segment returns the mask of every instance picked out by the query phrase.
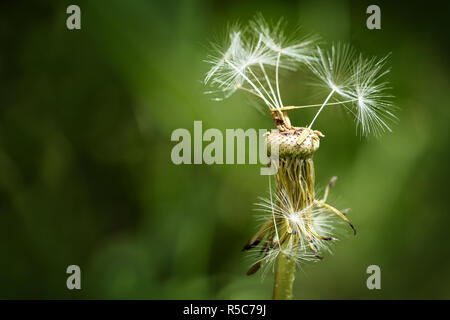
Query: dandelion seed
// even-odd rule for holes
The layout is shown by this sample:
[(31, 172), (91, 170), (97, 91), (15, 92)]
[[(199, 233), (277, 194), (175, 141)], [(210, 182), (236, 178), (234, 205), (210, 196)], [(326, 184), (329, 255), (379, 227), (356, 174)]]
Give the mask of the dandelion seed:
[(280, 92), (279, 81), (279, 67), (294, 70), (296, 70), (297, 64), (307, 62), (312, 59), (313, 46), (319, 38), (316, 36), (312, 36), (306, 37), (301, 40), (294, 40), (287, 38), (283, 30), (283, 22), (281, 19), (272, 29), (265, 20), (262, 15), (258, 15), (250, 24), (251, 28), (258, 34), (262, 42), (272, 51), (276, 54), (275, 72), (277, 95), (279, 106), (282, 107), (283, 105)]
[(363, 135), (373, 134), (378, 135), (386, 131), (391, 131), (389, 124), (397, 119), (393, 112), (396, 108), (390, 100), (393, 96), (388, 93), (389, 87), (388, 83), (380, 79), (389, 72), (389, 69), (383, 70), (387, 57), (379, 59), (375, 58), (364, 58), (361, 54), (353, 66), (353, 87), (349, 90), (349, 94), (355, 98), (353, 105), (357, 110), (354, 112), (357, 125)]
[(279, 53), (281, 62), (279, 66), (287, 69), (296, 70), (298, 66), (298, 62), (305, 63), (314, 59), (314, 46), (320, 38), (316, 35), (311, 35), (298, 39), (295, 34), (289, 37), (285, 33), (283, 29), (284, 25), (283, 20), (280, 19), (272, 28), (263, 16), (259, 14), (250, 22), (250, 26), (256, 34), (260, 35), (261, 39), (268, 48), (278, 55)]
[[(229, 36), (229, 40), (226, 44), (227, 48), (225, 51), (218, 46), (212, 43), (213, 48), (217, 55), (210, 55), (206, 61), (204, 61), (212, 65), (212, 67), (207, 74), (204, 81), (206, 85), (211, 79), (214, 76), (223, 68), (226, 67), (226, 60), (231, 59), (236, 56), (242, 49), (241, 36), (241, 32), (236, 30), (231, 30)], [(221, 78), (220, 74), (218, 78)]]
[(317, 118), (332, 96), (336, 93), (348, 99), (353, 97), (346, 93), (347, 89), (350, 87), (352, 78), (351, 71), (353, 58), (355, 54), (354, 50), (350, 46), (338, 44), (332, 46), (331, 51), (324, 51), (318, 47), (317, 50), (317, 58), (310, 63), (308, 65), (314, 74), (322, 81), (324, 85), (331, 89), (331, 91), (323, 103), (308, 127), (310, 129)]
[[(331, 91), (318, 111), (309, 126), (310, 129), (325, 106), (333, 104), (329, 102), (330, 98), (336, 93), (338, 94), (337, 103), (345, 106), (350, 105), (347, 109), (354, 115), (357, 126), (360, 130), (362, 135), (366, 136), (372, 133), (378, 135), (386, 131), (390, 131), (389, 123), (396, 119), (393, 112), (396, 108), (390, 100), (393, 96), (386, 92), (389, 88), (388, 83), (379, 80), (390, 71), (388, 70), (383, 70), (387, 56), (381, 59), (373, 58), (366, 58), (361, 55), (357, 56), (354, 50), (349, 45), (332, 45), (331, 51), (327, 52), (319, 48), (317, 50), (317, 59), (308, 64), (312, 71)], [(339, 100), (341, 98), (346, 100)]]

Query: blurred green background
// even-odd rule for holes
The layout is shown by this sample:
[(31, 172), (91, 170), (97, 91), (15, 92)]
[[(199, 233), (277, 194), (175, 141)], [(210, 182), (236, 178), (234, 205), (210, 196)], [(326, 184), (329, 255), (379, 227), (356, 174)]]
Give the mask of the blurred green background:
[[(202, 80), (208, 67), (204, 62), (209, 41), (221, 36), (228, 23), (248, 20), (257, 12), (274, 21), (284, 16), (290, 28), (300, 24), (304, 33), (319, 33), (325, 41), (351, 42), (358, 50), (375, 56), (393, 52), (388, 63), (392, 68), (391, 81), (400, 120), (391, 133), (379, 139), (357, 137), (352, 119), (341, 110), (335, 109), (324, 112), (315, 125), (326, 135), (315, 157), (317, 185), (324, 187), (333, 174), (339, 177), (330, 202), (341, 208), (352, 207), (349, 216), (359, 231), (357, 237), (346, 236), (322, 262), (305, 266), (296, 277), (295, 297), (299, 299), (409, 299), (450, 298), (450, 276), (448, 188), (450, 180), (449, 120), (450, 112), (448, 24), (449, 5), (430, 2), (421, 5), (408, 2), (328, 1), (269, 2), (263, 1), (114, 1), (59, 1), (1, 2), (0, 19), (1, 52), (0, 57), (0, 298), (255, 299), (271, 297), (272, 275), (245, 277), (252, 260), (240, 250), (257, 227), (254, 205), (258, 197), (267, 195), (267, 177), (259, 175), (259, 165), (174, 165), (171, 161), (171, 132), (178, 127), (193, 130), (193, 120), (202, 120), (205, 128), (273, 128), (271, 118), (256, 111), (246, 95), (238, 94), (223, 102), (214, 102), (204, 95)], [(287, 73), (282, 80), (283, 101), (293, 104), (317, 103), (318, 99), (299, 74)], [(382, 30), (369, 31), (366, 27), (366, 6), (376, 3), (381, 7)], [(73, 263), (82, 269), (82, 291), (66, 289), (66, 268)], [(82, 30), (69, 31), (66, 27), (66, 8), (70, 4), (80, 5)], [(382, 290), (368, 290), (366, 268), (373, 263), (381, 267)], [(302, 126), (312, 118), (314, 111), (290, 112), (292, 123)]]

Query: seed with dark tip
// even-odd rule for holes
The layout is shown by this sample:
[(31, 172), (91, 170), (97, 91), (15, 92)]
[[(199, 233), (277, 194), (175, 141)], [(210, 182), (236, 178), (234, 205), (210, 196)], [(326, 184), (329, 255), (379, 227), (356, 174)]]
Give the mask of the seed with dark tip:
[(243, 251), (245, 251), (253, 248), (257, 246), (260, 242), (260, 240), (258, 239), (253, 242), (250, 242), (246, 244), (242, 250)]
[(314, 256), (320, 260), (323, 260), (323, 256), (322, 258), (317, 252), (314, 252)]
[(330, 181), (329, 184), (329, 186), (331, 189), (334, 185), (337, 179), (337, 177), (335, 176), (333, 176)]
[(253, 264), (247, 272), (246, 275), (249, 276), (255, 273), (260, 269), (261, 265), (261, 261), (256, 262), (254, 265)]
[(352, 223), (349, 223), (350, 226), (353, 230), (355, 236), (356, 236), (356, 232), (357, 233), (355, 228)]

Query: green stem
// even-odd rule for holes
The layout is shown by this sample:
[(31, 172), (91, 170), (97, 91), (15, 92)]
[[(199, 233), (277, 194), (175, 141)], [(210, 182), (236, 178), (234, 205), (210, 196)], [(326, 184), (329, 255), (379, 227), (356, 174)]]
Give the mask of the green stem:
[(276, 265), (274, 285), (273, 292), (273, 300), (291, 300), (293, 297), (293, 285), (295, 278), (295, 269), (296, 267), (295, 260), (287, 254), (281, 251), (277, 259)]

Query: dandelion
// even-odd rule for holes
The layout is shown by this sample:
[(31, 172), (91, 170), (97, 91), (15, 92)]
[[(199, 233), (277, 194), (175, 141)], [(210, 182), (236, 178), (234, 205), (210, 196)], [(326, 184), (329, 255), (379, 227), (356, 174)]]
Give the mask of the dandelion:
[[(230, 31), (228, 39), (224, 47), (213, 46), (215, 54), (208, 57), (207, 62), (212, 66), (205, 77), (205, 83), (216, 89), (210, 92), (220, 96), (215, 99), (227, 98), (239, 90), (257, 98), (269, 109), (277, 130), (267, 135), (268, 157), (278, 155), (278, 161), (269, 161), (269, 166), (276, 166), (276, 189), (273, 195), (269, 176), (270, 199), (263, 199), (257, 206), (265, 216), (264, 223), (243, 249), (257, 252), (257, 260), (246, 273), (250, 275), (271, 265), (275, 265), (274, 299), (291, 299), (296, 266), (305, 262), (322, 260), (324, 253), (331, 251), (331, 244), (336, 241), (335, 227), (339, 221), (346, 222), (356, 235), (356, 230), (344, 212), (327, 203), (329, 191), (337, 179), (331, 179), (321, 200), (316, 198), (313, 156), (318, 149), (323, 135), (320, 131), (311, 129), (322, 111), (331, 106), (342, 106), (354, 116), (357, 127), (363, 135), (376, 134), (391, 130), (390, 123), (395, 117), (388, 84), (382, 78), (390, 71), (384, 69), (386, 58), (367, 58), (358, 54), (348, 45), (337, 44), (326, 50), (318, 46), (318, 36), (308, 36), (296, 41), (296, 37), (286, 35), (281, 21), (272, 26), (259, 14), (247, 27), (235, 28)], [(295, 71), (303, 65), (330, 91), (323, 102), (310, 105), (284, 105), (280, 90), (279, 69)], [(314, 117), (306, 127), (295, 127), (291, 123), (286, 111), (304, 108), (319, 108)], [(277, 152), (272, 155), (272, 147), (276, 147)]]

